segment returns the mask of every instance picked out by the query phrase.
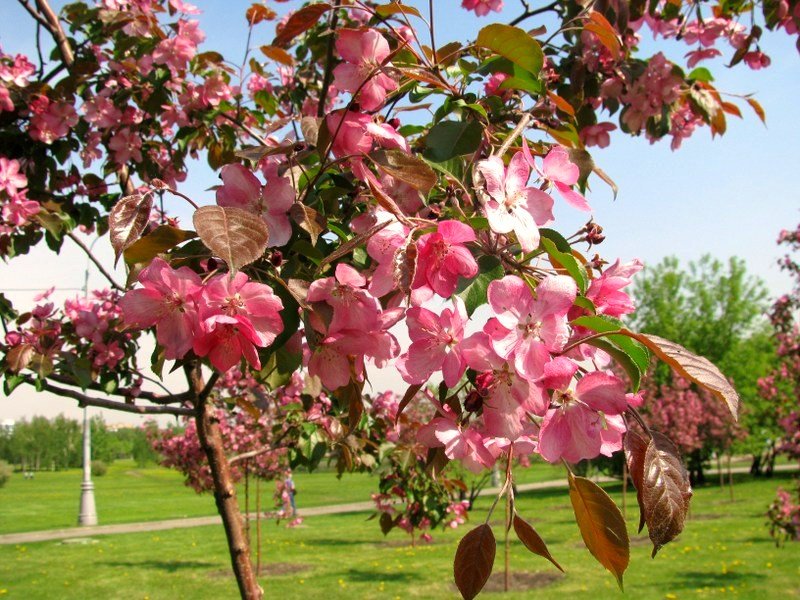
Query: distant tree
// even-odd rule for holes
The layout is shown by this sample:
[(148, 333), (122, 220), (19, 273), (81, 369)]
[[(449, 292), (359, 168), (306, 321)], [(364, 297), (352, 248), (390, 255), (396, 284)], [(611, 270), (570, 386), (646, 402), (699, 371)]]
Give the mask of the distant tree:
[[(651, 417), (655, 428), (664, 428), (689, 457), (696, 477), (702, 479), (702, 463), (714, 452), (728, 451), (734, 443), (736, 448), (759, 457), (765, 442), (775, 436), (779, 428), (774, 410), (759, 393), (759, 379), (768, 373), (775, 364), (774, 344), (765, 317), (767, 292), (763, 281), (748, 274), (743, 260), (735, 257), (723, 262), (706, 254), (698, 261), (690, 262), (684, 269), (676, 257), (668, 257), (656, 266), (646, 269), (635, 280), (633, 295), (638, 305), (631, 324), (643, 332), (674, 340), (689, 349), (709, 358), (735, 385), (742, 399), (741, 429), (734, 428), (729, 420), (704, 393), (678, 381), (666, 367), (659, 365), (649, 385), (649, 397), (644, 409)], [(686, 401), (687, 405), (709, 406), (698, 413), (677, 405), (663, 412), (670, 399)], [(691, 419), (673, 419), (678, 412), (693, 415)], [(742, 429), (750, 434), (746, 439), (742, 434)]]

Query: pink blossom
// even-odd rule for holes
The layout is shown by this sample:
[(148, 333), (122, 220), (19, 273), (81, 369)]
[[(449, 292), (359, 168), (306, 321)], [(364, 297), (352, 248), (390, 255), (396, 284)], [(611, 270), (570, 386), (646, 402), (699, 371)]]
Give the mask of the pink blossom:
[(31, 101), (29, 107), (32, 114), (29, 129), (29, 135), (34, 139), (49, 145), (57, 139), (67, 136), (69, 132), (78, 122), (78, 115), (73, 106), (65, 102), (50, 102), (46, 96), (40, 96)]
[(269, 247), (279, 247), (285, 245), (291, 237), (291, 223), (287, 212), (297, 197), (289, 178), (274, 176), (263, 188), (257, 177), (249, 170), (240, 164), (234, 163), (223, 166), (220, 173), (224, 184), (216, 190), (216, 199), (219, 206), (235, 207), (250, 211), (261, 216), (269, 228)]
[(505, 438), (513, 442), (526, 431), (527, 412), (543, 415), (547, 407), (547, 402), (543, 394), (543, 390), (520, 375), (515, 369), (512, 363), (501, 357), (494, 351), (490, 337), (485, 332), (479, 332), (463, 340), (461, 347), (462, 354), (468, 366), (481, 374), (482, 387), (478, 392), (484, 397), (483, 406), (483, 419), (487, 434), (493, 437)]
[(442, 407), (439, 403), (432, 400), (436, 405), (440, 416), (434, 417), (430, 422), (419, 429), (417, 433), (417, 440), (428, 448), (444, 447), (444, 452), (447, 457), (454, 460), (460, 460), (471, 472), (478, 473), (495, 463), (495, 459), (485, 446), (481, 435), (475, 430), (469, 427), (463, 428), (458, 424), (455, 416), (448, 406)]
[(580, 137), (584, 144), (589, 147), (596, 146), (600, 148), (608, 147), (610, 143), (610, 132), (617, 129), (615, 124), (608, 122), (604, 122), (584, 127), (580, 132)]
[(524, 252), (530, 252), (537, 248), (539, 241), (538, 226), (542, 226), (553, 220), (552, 212), (553, 200), (549, 195), (539, 189), (526, 186), (530, 173), (530, 167), (520, 151), (513, 156), (507, 170), (499, 156), (493, 156), (478, 163), (477, 168), (485, 180), (488, 196), (483, 199), (484, 210), (491, 228), (495, 233), (504, 234), (514, 232)]
[(426, 285), (439, 295), (446, 298), (453, 294), (457, 286), (459, 277), (472, 278), (478, 273), (478, 265), (471, 253), (463, 244), (475, 241), (476, 237), (474, 230), (468, 225), (454, 220), (446, 220), (438, 223), (437, 231), (420, 237), (417, 244), (418, 255), (415, 279), (412, 287), (416, 288)]
[(689, 52), (685, 55), (688, 59), (687, 64), (688, 68), (693, 68), (701, 61), (715, 58), (722, 55), (721, 51), (715, 48), (699, 48)]
[(333, 139), (332, 152), (338, 158), (351, 155), (367, 154), (372, 148), (374, 142), (382, 147), (402, 149), (407, 152), (410, 150), (407, 141), (390, 125), (386, 123), (375, 123), (369, 115), (347, 110), (341, 110), (330, 114), (326, 118), (327, 127)]
[(27, 178), (21, 170), (21, 166), (18, 160), (0, 156), (0, 190), (5, 190), (10, 197), (14, 196), (20, 191), (27, 187)]
[(119, 165), (123, 165), (131, 161), (138, 163), (143, 161), (141, 152), (142, 140), (137, 132), (125, 127), (115, 132), (108, 143), (108, 148), (113, 154), (114, 161)]
[(634, 312), (635, 305), (629, 295), (621, 290), (631, 284), (633, 276), (643, 268), (643, 264), (638, 258), (623, 264), (619, 258), (615, 263), (606, 269), (601, 276), (594, 278), (586, 292), (586, 297), (594, 303), (597, 313), (617, 317)]
[(232, 99), (233, 94), (232, 89), (219, 73), (205, 79), (201, 91), (201, 100), (209, 106), (215, 107), (219, 106), (221, 102)]
[(466, 364), (459, 347), (464, 334), (464, 326), (468, 319), (463, 301), (458, 297), (453, 298), (453, 308), (445, 308), (439, 316), (423, 307), (413, 307), (407, 311), (406, 316), (411, 344), (407, 352), (398, 359), (397, 367), (405, 381), (411, 384), (424, 384), (434, 372), (441, 369), (445, 384), (450, 388), (455, 387), (463, 375)]
[[(578, 382), (574, 390), (565, 386), (555, 391), (553, 397), (554, 408), (550, 408), (544, 418), (539, 436), (539, 453), (550, 462), (556, 462), (562, 458), (570, 462), (577, 462), (583, 459), (596, 457), (600, 453), (604, 443), (602, 433), (609, 425), (604, 426), (604, 420), (600, 413), (611, 415), (620, 415), (627, 407), (624, 382), (615, 376), (596, 371), (583, 376)], [(614, 446), (621, 439), (621, 435), (617, 435), (620, 423), (616, 420), (614, 432), (607, 434), (605, 443)], [(573, 373), (578, 369), (576, 364)]]
[(326, 302), (333, 307), (333, 316), (328, 329), (328, 333), (334, 333), (344, 329), (352, 329), (368, 331), (377, 327), (380, 311), (380, 304), (367, 290), (363, 289), (366, 285), (366, 278), (352, 267), (341, 262), (336, 268), (335, 276), (317, 280), (311, 283), (307, 296), (308, 302)]
[(373, 111), (381, 107), (385, 100), (387, 91), (391, 91), (397, 88), (397, 83), (381, 70), (390, 53), (390, 49), (386, 39), (375, 29), (359, 30), (343, 29), (339, 32), (336, 42), (336, 49), (345, 61), (334, 69), (335, 85), (339, 90), (348, 91), (354, 94), (358, 91), (358, 100), (364, 110)]
[(490, 78), (486, 82), (484, 86), (484, 91), (487, 96), (491, 95), (502, 96), (509, 94), (509, 90), (501, 90), (500, 87), (505, 80), (509, 78), (508, 74), (501, 72), (497, 72), (492, 74)]
[(771, 59), (767, 55), (760, 51), (753, 51), (745, 53), (743, 60), (752, 70), (759, 70), (768, 67), (771, 63)]
[(0, 112), (6, 111), (7, 112), (14, 112), (14, 105), (13, 101), (10, 96), (10, 92), (6, 86), (0, 83)]
[(17, 54), (14, 59), (13, 64), (7, 65), (0, 62), (0, 81), (12, 84), (18, 87), (26, 87), (30, 76), (35, 72), (35, 67), (28, 59), (25, 55)]
[(1, 214), (4, 221), (11, 226), (21, 227), (29, 223), (31, 218), (40, 212), (41, 207), (38, 201), (28, 199), (24, 191), (11, 198), (10, 201), (3, 205)]
[(122, 112), (115, 105), (113, 100), (104, 96), (98, 95), (83, 104), (83, 108), (86, 120), (101, 129), (108, 129), (118, 125), (122, 117)]
[(128, 291), (119, 301), (126, 321), (130, 325), (142, 328), (156, 326), (156, 339), (165, 348), (165, 357), (169, 360), (182, 358), (191, 348), (197, 321), (197, 313), (193, 297), (201, 290), (202, 282), (197, 274), (186, 266), (175, 270), (162, 259), (156, 258), (138, 275), (138, 280), (144, 287)]
[(577, 183), (580, 174), (578, 166), (571, 161), (568, 150), (562, 146), (553, 146), (544, 159), (541, 171), (543, 177), (555, 186), (562, 197), (572, 206), (582, 211), (591, 211), (591, 208), (585, 198), (579, 193), (570, 188)]
[(577, 285), (569, 276), (548, 276), (537, 285), (535, 299), (527, 284), (517, 276), (510, 275), (490, 283), (486, 294), (496, 318), (489, 324), (492, 348), (502, 357), (513, 361), (518, 373), (532, 381), (543, 375), (545, 366), (550, 360), (552, 353), (562, 350), (570, 335), (567, 319), (567, 314), (577, 296)]
[(193, 349), (198, 356), (207, 356), (214, 367), (223, 372), (236, 365), (243, 356), (254, 368), (259, 369), (261, 364), (255, 348), (269, 346), (283, 329), (283, 323), (279, 313), (283, 308), (282, 303), (269, 286), (255, 282), (250, 282), (246, 275), (240, 272), (231, 279), (227, 274), (216, 275), (203, 289), (198, 298), (199, 309), (199, 328), (193, 341)]
[(504, 5), (502, 0), (462, 0), (462, 7), (468, 10), (473, 10), (478, 17), (486, 16), (491, 11), (500, 12)]

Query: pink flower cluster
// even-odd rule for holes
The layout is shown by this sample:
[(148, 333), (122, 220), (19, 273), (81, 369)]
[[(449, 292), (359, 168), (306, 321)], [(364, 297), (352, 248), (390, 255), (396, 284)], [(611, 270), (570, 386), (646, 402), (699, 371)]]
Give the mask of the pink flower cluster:
[(282, 303), (269, 286), (254, 282), (241, 272), (232, 276), (226, 273), (216, 275), (204, 283), (196, 273), (187, 267), (173, 268), (160, 258), (156, 258), (137, 278), (143, 287), (128, 291), (120, 301), (126, 324), (140, 328), (156, 327), (156, 340), (164, 347), (166, 360), (182, 359), (190, 350), (200, 357), (207, 356), (212, 365), (223, 372), (237, 365), (243, 356), (256, 370), (261, 364), (256, 348), (269, 346), (283, 329), (283, 323), (279, 313), (283, 308)]
[(0, 237), (12, 234), (16, 229), (24, 227), (30, 223), (32, 219), (41, 209), (38, 202), (27, 197), (28, 180), (19, 161), (15, 159), (11, 159), (0, 155)]
[(383, 309), (377, 299), (366, 289), (367, 281), (365, 277), (349, 265), (338, 264), (334, 276), (314, 281), (309, 288), (307, 299), (315, 307), (310, 320), (313, 331), (306, 331), (306, 337), (319, 338), (306, 355), (306, 361), (310, 375), (319, 377), (324, 385), (331, 390), (347, 385), (351, 379), (363, 381), (365, 370), (365, 359), (371, 359), (379, 368), (398, 355), (399, 345), (396, 339), (388, 330), (403, 317), (403, 308)]

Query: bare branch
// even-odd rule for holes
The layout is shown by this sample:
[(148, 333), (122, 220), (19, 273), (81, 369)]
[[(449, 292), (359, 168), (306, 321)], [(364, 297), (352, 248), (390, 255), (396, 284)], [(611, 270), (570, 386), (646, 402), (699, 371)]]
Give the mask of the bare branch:
[[(110, 395), (133, 399), (145, 400), (152, 403), (161, 405), (176, 404), (181, 404), (190, 401), (194, 396), (193, 391), (187, 391), (177, 394), (172, 394), (160, 395), (147, 391), (141, 391), (134, 393), (131, 389), (122, 387), (118, 388), (112, 393), (106, 392), (103, 387), (95, 383), (91, 383), (86, 388), (96, 391), (100, 391)], [(69, 378), (62, 375), (52, 374), (48, 378), (62, 384), (67, 385), (76, 386), (77, 384)]]
[[(109, 400), (91, 397), (76, 390), (56, 386), (45, 380), (41, 383), (41, 388), (56, 395), (77, 400), (79, 407), (90, 406), (104, 408), (137, 414), (165, 414), (179, 416), (192, 416), (194, 413), (194, 409), (186, 407), (160, 406), (148, 406), (132, 404)], [(36, 383), (33, 378), (28, 376), (22, 381), (35, 387)]]
[(124, 287), (118, 284), (108, 272), (105, 268), (92, 253), (90, 249), (72, 232), (68, 232), (66, 235), (76, 243), (84, 252), (87, 256), (94, 264), (105, 278), (106, 278), (113, 288), (119, 291), (124, 291)]

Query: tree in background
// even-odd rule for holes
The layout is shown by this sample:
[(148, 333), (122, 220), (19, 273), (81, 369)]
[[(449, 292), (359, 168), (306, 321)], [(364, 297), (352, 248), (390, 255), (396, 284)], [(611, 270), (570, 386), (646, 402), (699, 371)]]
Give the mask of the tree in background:
[(736, 387), (743, 401), (741, 422), (737, 425), (719, 407), (713, 396), (676, 376), (662, 366), (657, 367), (654, 376), (645, 383), (646, 397), (643, 413), (656, 430), (667, 432), (688, 459), (694, 480), (701, 484), (704, 480), (703, 465), (713, 453), (722, 454), (735, 450), (752, 452), (755, 461), (759, 460), (765, 444), (776, 436), (778, 424), (774, 408), (760, 396), (758, 382), (774, 365), (774, 350), (766, 318), (766, 288), (761, 280), (747, 273), (744, 261), (735, 257), (724, 263), (707, 255), (683, 268), (675, 257), (666, 258), (660, 264), (647, 268), (635, 281), (632, 292), (638, 307), (630, 320), (634, 327), (644, 332), (675, 340), (695, 352), (712, 359)]
[[(800, 225), (793, 230), (783, 230), (778, 237), (778, 244), (787, 248), (788, 252), (779, 262), (780, 268), (791, 276), (793, 283), (792, 290), (776, 300), (770, 313), (770, 318), (775, 334), (779, 363), (775, 370), (759, 382), (764, 399), (773, 406), (782, 428), (781, 437), (776, 444), (776, 450), (787, 454), (791, 459), (800, 461), (800, 318), (800, 264), (797, 259), (800, 248)], [(800, 480), (798, 480), (793, 491), (780, 489), (776, 499), (769, 509), (770, 532), (779, 544), (782, 540), (800, 540)]]

